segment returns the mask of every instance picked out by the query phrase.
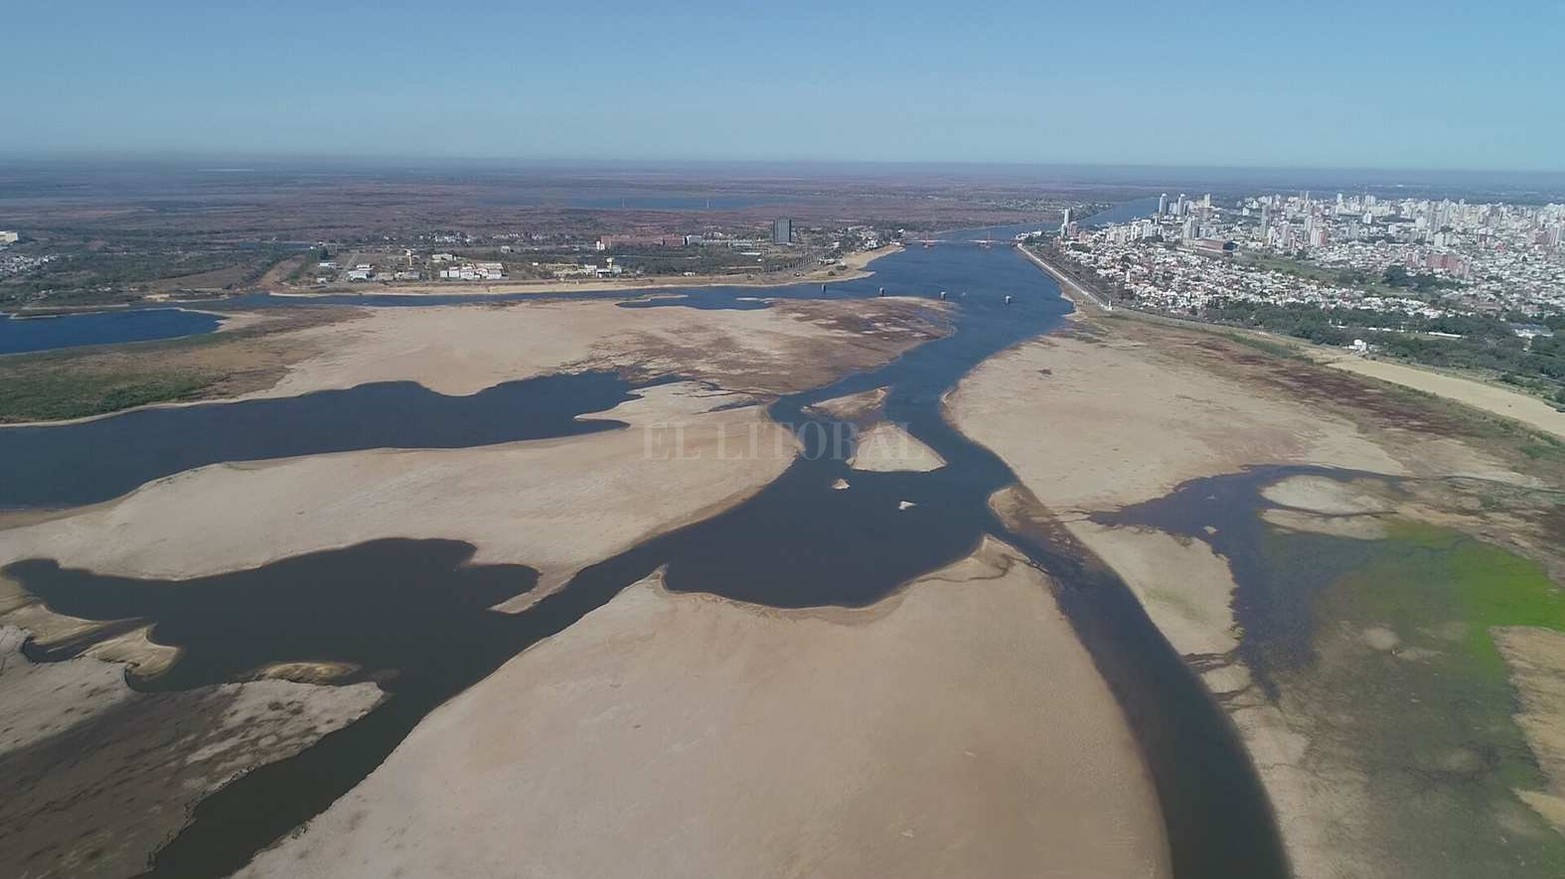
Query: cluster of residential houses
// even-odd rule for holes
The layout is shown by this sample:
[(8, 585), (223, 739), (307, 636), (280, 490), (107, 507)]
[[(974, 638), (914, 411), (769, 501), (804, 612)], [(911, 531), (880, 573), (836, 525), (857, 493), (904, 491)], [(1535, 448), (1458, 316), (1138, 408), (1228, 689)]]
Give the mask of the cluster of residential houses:
[(507, 277), (502, 262), (470, 262), (456, 265), (438, 271), (438, 278), (442, 280), (476, 281), (491, 280), (502, 280)]
[(1180, 314), (1198, 314), (1210, 304), (1224, 300), (1242, 300), (1282, 304), (1308, 304), (1321, 307), (1338, 306), (1369, 309), (1384, 312), (1404, 312), (1430, 317), (1444, 315), (1447, 310), (1413, 298), (1371, 295), (1362, 290), (1325, 284), (1309, 279), (1231, 263), (1190, 250), (1111, 243), (1101, 240), (1062, 251), (1062, 255), (1083, 265), (1105, 280), (1121, 286), (1129, 296), (1143, 307)]
[[(1195, 314), (1215, 299), (1231, 299), (1404, 311), (1432, 316), (1450, 310), (1473, 313), (1554, 312), (1565, 306), (1565, 253), (1558, 242), (1565, 223), (1565, 206), (1469, 205), (1464, 202), (1380, 202), (1372, 196), (1313, 199), (1306, 193), (1294, 197), (1266, 196), (1241, 201), (1238, 210), (1213, 205), (1211, 197), (1167, 203), (1165, 196), (1154, 216), (1093, 229), (1066, 221), (1062, 228), (1063, 255), (1085, 266), (1149, 307)], [(1303, 249), (1313, 265), (1330, 270), (1354, 270), (1373, 279), (1394, 265), (1460, 282), (1460, 287), (1445, 290), (1440, 305), (1408, 298), (1370, 295), (1367, 291), (1234, 263), (1222, 258), (1241, 250), (1293, 256)]]
[(603, 265), (592, 263), (581, 264), (566, 262), (542, 264), (536, 263), (533, 265), (546, 271), (557, 279), (592, 277), (603, 278), (619, 277), (624, 271), (623, 265), (616, 263), (613, 257), (608, 257)]

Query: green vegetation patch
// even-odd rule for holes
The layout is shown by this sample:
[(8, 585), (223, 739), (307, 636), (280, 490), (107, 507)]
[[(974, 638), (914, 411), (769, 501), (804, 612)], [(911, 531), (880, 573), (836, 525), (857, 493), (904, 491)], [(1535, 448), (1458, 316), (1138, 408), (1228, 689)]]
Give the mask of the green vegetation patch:
[(272, 386), (289, 364), (320, 350), (313, 343), (301, 341), (290, 332), (325, 325), (353, 317), (357, 312), (324, 307), (291, 311), (272, 311), (255, 324), (230, 331), (152, 341), (122, 343), (0, 356), (0, 423), (59, 420), (104, 414), (147, 404), (226, 396)]
[(1542, 789), (1547, 783), (1514, 717), (1520, 703), (1489, 629), (1497, 626), (1536, 626), (1565, 631), (1565, 595), (1533, 561), (1453, 531), (1417, 523), (1395, 522), (1387, 539), (1365, 542), (1315, 536), (1277, 536), (1280, 543), (1300, 543), (1270, 556), (1277, 562), (1353, 560), (1322, 585), (1311, 603), (1314, 660), (1276, 676), (1287, 707), (1317, 726), (1310, 736), (1319, 753), (1362, 770), (1375, 809), (1376, 837), (1385, 841), (1388, 856), (1419, 877), (1491, 875), (1557, 877), (1565, 874), (1565, 839), (1516, 797), (1515, 789)]
[(0, 367), (0, 422), (60, 420), (90, 416), (148, 404), (193, 398), (223, 376), (199, 372), (126, 371), (83, 369), (55, 369), (39, 364), (28, 364), (20, 368), (7, 364)]
[(1385, 558), (1349, 576), (1342, 585), (1356, 615), (1393, 618), (1414, 637), (1416, 631), (1456, 620), (1467, 625), (1459, 652), (1474, 669), (1495, 678), (1503, 678), (1507, 671), (1487, 629), (1505, 626), (1536, 626), (1565, 631), (1565, 591), (1556, 586), (1536, 563), (1515, 554), (1447, 529), (1407, 522), (1395, 524), (1388, 542), (1395, 551)]

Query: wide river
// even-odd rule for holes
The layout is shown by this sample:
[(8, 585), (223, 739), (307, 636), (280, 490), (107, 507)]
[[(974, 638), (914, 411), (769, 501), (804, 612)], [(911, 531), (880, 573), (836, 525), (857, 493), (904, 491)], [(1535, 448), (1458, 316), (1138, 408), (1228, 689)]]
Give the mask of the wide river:
[[(485, 608), (531, 588), (537, 576), (525, 566), (464, 566), (472, 547), (449, 541), (381, 541), (183, 584), (104, 577), (39, 560), (13, 564), (6, 572), (61, 612), (94, 619), (151, 618), (157, 640), (186, 648), (174, 671), (138, 686), (179, 690), (215, 682), (268, 662), (329, 658), (354, 663), (391, 693), (384, 706), (297, 756), (253, 771), (199, 805), (192, 823), (158, 854), (149, 876), (225, 876), (259, 850), (323, 810), (372, 771), (426, 714), (535, 641), (557, 633), (662, 565), (669, 589), (708, 592), (776, 607), (871, 605), (910, 579), (965, 558), (987, 533), (1016, 546), (1059, 582), (1063, 608), (1121, 703), (1151, 769), (1165, 819), (1177, 877), (1282, 877), (1288, 873), (1269, 803), (1232, 725), (1118, 578), (1039, 535), (1012, 532), (987, 507), (988, 498), (1016, 478), (1004, 462), (951, 427), (942, 415), (942, 398), (975, 364), (1013, 345), (1056, 328), (1071, 308), (1054, 282), (1004, 243), (980, 247), (976, 239), (1009, 240), (1020, 227), (950, 232), (951, 243), (914, 248), (876, 262), (874, 276), (856, 281), (767, 289), (714, 287), (627, 305), (710, 309), (766, 307), (755, 298), (860, 299), (886, 294), (949, 298), (954, 332), (877, 369), (776, 401), (770, 415), (795, 429), (807, 450), (779, 479), (744, 504), (590, 567), (521, 615), (507, 616)], [(240, 429), (254, 414), (213, 404), (211, 421), (166, 422), (140, 413), (54, 428), (0, 429), (0, 460), (18, 459), (30, 475), (27, 490), (0, 497), (0, 505), (103, 499), (83, 486), (76, 473), (87, 444), (131, 462), (112, 471), (116, 493), (193, 461), (246, 460), (298, 453), (299, 437)], [(886, 415), (943, 456), (948, 466), (931, 472), (854, 472), (824, 445), (839, 427), (810, 408), (825, 399), (886, 386)], [(525, 416), (528, 437), (572, 432), (564, 386), (538, 385), (493, 395), (490, 408)], [(460, 405), (449, 410), (458, 427), (429, 442), (443, 446), (496, 442), (494, 411)], [(350, 401), (356, 406), (445, 405), (415, 386), (389, 385)], [(147, 466), (147, 451), (204, 424), (222, 427), (201, 435), (208, 445)], [(319, 395), (269, 402), (268, 416), (304, 422), (326, 408)], [(309, 452), (375, 445), (362, 431), (322, 431), (309, 438)], [(616, 402), (627, 389), (602, 378), (575, 411), (598, 411)], [(1111, 218), (1129, 218), (1148, 209), (1146, 200), (1119, 208)], [(853, 491), (834, 491), (833, 482), (851, 476)], [(386, 305), (408, 306), (407, 297), (387, 297)]]

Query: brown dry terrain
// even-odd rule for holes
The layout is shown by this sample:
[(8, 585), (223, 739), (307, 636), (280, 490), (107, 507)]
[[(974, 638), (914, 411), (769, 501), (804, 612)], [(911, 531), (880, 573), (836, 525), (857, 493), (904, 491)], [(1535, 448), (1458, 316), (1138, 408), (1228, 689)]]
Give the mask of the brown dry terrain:
[(220, 242), (360, 240), (441, 230), (505, 230), (545, 236), (695, 232), (719, 223), (764, 225), (780, 215), (815, 224), (890, 221), (928, 229), (1026, 222), (1084, 198), (1112, 202), (1128, 193), (1061, 181), (1041, 185), (1033, 178), (920, 173), (900, 177), (818, 169), (806, 179), (791, 171), (697, 168), (630, 173), (604, 169), (560, 169), (476, 163), (439, 169), (296, 167), (266, 162), (247, 172), (216, 174), (176, 164), (108, 168), (62, 163), (0, 173), (6, 216), (19, 228), (110, 236), (123, 230), (166, 238), (189, 235)]
[(693, 312), (682, 308), (625, 308), (608, 301), (552, 301), (410, 309), (378, 309), (349, 325), (301, 332), (297, 341), (317, 346), (321, 353), (297, 363), (265, 396), (285, 396), (380, 381), (412, 380), (446, 394), (469, 394), (498, 383), (566, 370), (610, 369), (645, 378), (676, 374), (714, 383), (731, 390), (773, 395), (814, 387), (847, 372), (880, 364), (910, 347), (947, 332), (939, 308), (925, 301), (885, 298), (867, 302), (778, 301), (766, 309)]
[(857, 436), (855, 453), (849, 464), (855, 470), (875, 472), (902, 471), (928, 471), (942, 468), (946, 463), (937, 452), (920, 442), (900, 426), (889, 422), (878, 422)]
[(1468, 406), (1516, 420), (1565, 440), (1565, 413), (1538, 398), (1510, 389), (1463, 377), (1384, 360), (1371, 360), (1360, 357), (1346, 357), (1338, 355), (1326, 361), (1333, 367), (1389, 382), (1457, 401)]
[(654, 578), (628, 589), (559, 636), (536, 646), (430, 716), (372, 776), (296, 836), (260, 856), (242, 876), (495, 875), (633, 877), (736, 876), (1167, 876), (1167, 856), (1154, 794), (1118, 708), (1039, 573), (992, 540), (968, 559), (918, 580), (874, 606), (853, 610), (774, 611), (703, 595), (668, 594)]
[[(702, 312), (679, 309), (625, 309), (606, 301), (377, 310), (341, 321), (306, 312), (304, 325), (277, 332), (242, 330), (214, 346), (198, 346), (186, 357), (221, 357), (237, 373), (275, 381), (260, 395), (287, 396), (378, 381), (415, 381), (446, 394), (470, 394), (501, 382), (563, 371), (611, 369), (653, 378), (679, 374), (706, 384), (657, 385), (608, 415), (633, 427), (589, 436), (453, 450), (370, 450), (281, 461), (215, 465), (154, 482), (119, 500), (66, 514), (10, 517), (11, 530), (0, 533), (0, 556), (9, 561), (38, 554), (132, 575), (188, 577), (259, 565), (285, 556), (391, 536), (451, 537), (478, 544), (480, 559), (522, 562), (542, 569), (546, 587), (600, 558), (744, 498), (777, 476), (796, 452), (787, 430), (766, 420), (758, 403), (766, 397), (828, 382), (848, 371), (875, 366), (944, 331), (938, 308), (922, 302), (886, 299), (868, 303), (783, 302), (767, 310)], [(648, 454), (660, 425), (681, 424), (690, 457)], [(130, 347), (80, 356), (105, 367), (162, 356)]]
[(1521, 705), (1518, 719), (1551, 784), (1546, 792), (1525, 792), (1528, 803), (1548, 818), (1561, 833), (1565, 833), (1565, 633), (1537, 627), (1507, 627), (1494, 632), (1498, 647), (1515, 670)]
[[(659, 534), (737, 503), (778, 476), (797, 452), (792, 436), (746, 397), (684, 383), (657, 386), (602, 416), (627, 421), (629, 428), (564, 439), (527, 441), (471, 449), (369, 450), (260, 462), (211, 465), (154, 482), (120, 499), (0, 532), (0, 565), (26, 557), (58, 558), (93, 570), (134, 576), (188, 578), (263, 565), (276, 559), (388, 537), (449, 538), (477, 545), (476, 563), (515, 562), (539, 569), (543, 593), (586, 566)], [(683, 454), (661, 451), (673, 434), (658, 425), (682, 424)]]
[(323, 308), (271, 311), (233, 316), (218, 333), (163, 341), (0, 356), (0, 422), (51, 421), (90, 416), (151, 403), (228, 398), (274, 386), (291, 364), (321, 353), (321, 341), (300, 331), (335, 325), (359, 316), (357, 310)]
[[(1007, 875), (1044, 868), (1067, 875), (1166, 876), (1168, 855), (1154, 792), (1123, 716), (1038, 572), (992, 541), (969, 558), (870, 607), (851, 611), (771, 611), (705, 596), (668, 594), (650, 582), (630, 589), (558, 636), (541, 642), (426, 719), (372, 776), (320, 818), (251, 866), (263, 875), (515, 872), (521, 864), (538, 875), (908, 875)], [(769, 310), (698, 312), (583, 302), (381, 310), (351, 319), (257, 335), (239, 353), (283, 374), (259, 394), (278, 396), (387, 380), (412, 380), (448, 394), (472, 393), (501, 381), (587, 368), (690, 379), (648, 388), (609, 414), (632, 428), (577, 437), (456, 450), (379, 450), (207, 467), (156, 481), (121, 499), (0, 529), (0, 563), (45, 555), (71, 567), (173, 579), (205, 576), (391, 535), (459, 538), (478, 547), (473, 563), (517, 561), (540, 570), (541, 587), (500, 609), (521, 614), (575, 571), (672, 528), (728, 508), (773, 481), (797, 452), (790, 432), (766, 419), (761, 401), (879, 364), (945, 331), (940, 310), (925, 303), (887, 299), (861, 303), (779, 303)], [(293, 702), (236, 711), (229, 701), (266, 684), (336, 694), (338, 689), (280, 680), (146, 698), (123, 692), (118, 663), (135, 662), (144, 675), (178, 659), (141, 629), (105, 629), (56, 614), (13, 590), (5, 619), (54, 643), (95, 643), (89, 655), (64, 665), (28, 665), (18, 695), (81, 674), (80, 697), (116, 731), (62, 721), (80, 708), (45, 709), (14, 733), (34, 766), (65, 768), (37, 777), (10, 820), (16, 834), (47, 848), (29, 860), (74, 875), (125, 875), (183, 821), (184, 810), (231, 775), (227, 744), (245, 745), (247, 760), (268, 760), (308, 741), (273, 728)], [(649, 430), (670, 422), (684, 426), (685, 457), (648, 454)], [(179, 772), (114, 775), (138, 742)], [(302, 661), (270, 675), (330, 681), (333, 669)], [(69, 821), (31, 808), (70, 799)], [(135, 820), (156, 808), (159, 822)]]
[[(1006, 459), (1026, 486), (1063, 521), (1070, 534), (1125, 578), (1160, 628), (1225, 705), (1241, 731), (1271, 795), (1297, 874), (1306, 877), (1401, 876), (1405, 861), (1380, 834), (1410, 803), (1385, 802), (1377, 768), (1365, 765), (1355, 742), (1335, 741), (1319, 714), (1325, 701), (1301, 715), (1300, 705), (1263, 697), (1235, 650), (1245, 634), (1235, 625), (1230, 563), (1204, 540), (1178, 537), (1152, 527), (1113, 527), (1102, 516), (1167, 495), (1182, 484), (1259, 465), (1310, 464), (1400, 478), (1398, 492), (1329, 480), (1289, 480), (1268, 490), (1268, 498), (1286, 508), (1267, 511), (1266, 520), (1290, 529), (1361, 539), (1384, 539), (1386, 514), (1457, 529), (1532, 559), (1558, 576), (1565, 571), (1554, 487), (1565, 485), (1565, 448), (1511, 420), (1260, 348), (1239, 336), (1101, 315), (993, 358), (971, 373), (947, 402), (956, 426)], [(1558, 763), (1558, 741), (1535, 734), (1529, 737), (1546, 766)], [(1362, 643), (1385, 645), (1386, 633), (1370, 628)], [(1545, 667), (1550, 660), (1535, 652), (1520, 667)], [(1539, 719), (1529, 729), (1551, 729), (1552, 720)], [(1528, 823), (1511, 814), (1511, 833)]]
[(130, 692), (119, 666), (86, 657), (55, 664), (33, 665), (17, 653), (24, 633), (0, 626), (0, 702), (6, 706), (0, 725), (0, 783), (7, 794), (0, 802), (0, 874), (17, 877), (136, 874), (157, 848), (185, 822), (185, 810), (235, 777), (256, 766), (288, 757), (371, 710), (382, 696), (373, 683), (330, 688), (279, 680), (227, 684), (178, 693), (146, 694)]
[[(1080, 210), (1133, 194), (1123, 188), (1046, 181), (1001, 170), (893, 175), (816, 167), (804, 178), (794, 169), (673, 167), (630, 174), (602, 168), (566, 169), (491, 163), (455, 163), (445, 167), (334, 167), (268, 162), (220, 173), (175, 162), (133, 162), (111, 166), (62, 161), (0, 169), (0, 215), (23, 233), (22, 252), (55, 260), (17, 277), (0, 278), (0, 303), (61, 305), (273, 289), (309, 266), (323, 243), (333, 252), (425, 253), (456, 248), (495, 254), (502, 245), (512, 249), (511, 277), (534, 276), (532, 262), (578, 261), (602, 235), (652, 239), (721, 235), (766, 239), (775, 218), (793, 218), (804, 249), (774, 254), (793, 267), (775, 273), (788, 276), (828, 252), (842, 229), (858, 225), (918, 231), (1049, 220), (1066, 207)], [(644, 262), (652, 275), (675, 276), (682, 264), (703, 272), (749, 271), (751, 259), (695, 254), (689, 249), (655, 247), (619, 258)]]
[(52, 421), (92, 416), (144, 404), (200, 401), (249, 395), (284, 396), (375, 381), (415, 380), (443, 393), (472, 393), (497, 383), (567, 370), (610, 368), (638, 376), (696, 375), (743, 390), (780, 394), (816, 385), (846, 370), (864, 368), (947, 331), (939, 309), (931, 303), (886, 298), (868, 304), (780, 301), (769, 310), (710, 312), (698, 321), (686, 309), (624, 309), (611, 302), (548, 302), (441, 307), (412, 310), (319, 307), (232, 313), (219, 333), (180, 339), (0, 357), (0, 422)]
[[(769, 614), (710, 599), (632, 594), (604, 610), (603, 626), (544, 643), (525, 657), (555, 655), (539, 673), (590, 687), (604, 666), (643, 674), (629, 690), (605, 684), (603, 710), (660, 712), (663, 744), (626, 727), (630, 740), (593, 744), (570, 733), (599, 710), (572, 696), (556, 711), (512, 692), (535, 675), (530, 658), (471, 697), (489, 718), (458, 743), (440, 732), (420, 733), (392, 760), (425, 779), (487, 752), (496, 778), (566, 777), (583, 808), (633, 813), (660, 796), (648, 822), (624, 826), (625, 839), (648, 845), (687, 802), (725, 822), (706, 831), (728, 840), (731, 828), (810, 820), (821, 802), (835, 802), (831, 823), (796, 839), (663, 846), (672, 871), (686, 858), (715, 858), (714, 869), (791, 858), (837, 870), (943, 864), (958, 872), (991, 872), (1044, 857), (1078, 872), (1160, 876), (1166, 859), (1154, 797), (1119, 711), (1037, 575), (996, 548), (903, 596), (837, 621), (800, 613)], [(796, 454), (791, 433), (765, 419), (759, 400), (879, 364), (944, 331), (938, 307), (890, 299), (871, 303), (785, 303), (760, 311), (637, 310), (590, 302), (389, 310), (307, 326), (239, 328), (216, 346), (234, 372), (283, 376), (268, 396), (401, 378), (455, 394), (561, 369), (610, 368), (652, 377), (674, 372), (698, 380), (653, 386), (609, 414), (633, 425), (627, 430), (474, 449), (355, 452), (252, 464), (215, 465), (157, 481), (117, 501), (23, 522), (0, 532), (0, 558), (48, 557), (91, 570), (183, 579), (210, 575), (387, 536), (439, 536), (474, 542), (477, 562), (517, 560), (540, 570), (541, 586), (503, 610), (521, 612), (581, 567), (738, 502), (774, 479)], [(87, 656), (60, 666), (10, 659), (16, 698), (38, 691), (37, 676), (84, 675), (74, 702), (14, 728), (27, 766), (47, 770), (15, 781), (31, 792), (13, 802), (9, 826), (38, 850), (9, 846), (30, 864), (75, 875), (126, 875), (184, 821), (185, 810), (241, 770), (310, 743), (283, 724), (304, 697), (380, 694), (277, 680), (151, 697), (125, 693), (119, 662), (151, 675), (178, 658), (144, 631), (87, 626), (13, 593), (4, 618), (51, 643), (95, 643)], [(478, 787), (503, 825), (473, 823), (462, 845), (474, 858), (542, 856), (570, 865), (579, 847), (560, 834), (518, 836), (516, 820), (547, 827), (557, 809), (535, 810), (506, 782)], [(724, 752), (686, 748), (687, 720), (725, 704), (759, 722), (788, 717), (826, 724), (812, 736), (753, 735), (761, 727), (739, 720)], [(658, 769), (648, 762), (635, 791), (604, 754), (641, 754), (646, 747), (671, 755)], [(668, 422), (684, 426), (685, 457), (648, 455), (648, 428)], [(543, 736), (519, 753), (508, 719), (525, 701)], [(333, 669), (304, 662), (271, 675), (330, 681)], [(235, 700), (265, 688), (307, 688), (238, 711)], [(777, 786), (777, 799), (749, 797), (724, 774)], [(352, 830), (311, 833), (310, 845), (358, 846)], [(137, 747), (156, 752), (145, 773), (115, 774)], [(799, 759), (780, 775), (768, 754), (795, 740)], [(596, 857), (645, 872), (638, 857), (604, 848)], [(406, 803), (390, 799), (372, 821), (404, 821)], [(422, 854), (387, 850), (387, 859), (423, 870)], [(466, 793), (435, 811), (451, 816), (478, 800)], [(876, 724), (863, 725), (858, 705), (879, 698)], [(785, 675), (765, 671), (784, 655), (796, 656)], [(152, 356), (125, 348), (89, 358)], [(860, 766), (856, 783), (844, 785), (846, 764)], [(538, 854), (540, 837), (562, 847)], [(993, 614), (1013, 627), (997, 635)]]

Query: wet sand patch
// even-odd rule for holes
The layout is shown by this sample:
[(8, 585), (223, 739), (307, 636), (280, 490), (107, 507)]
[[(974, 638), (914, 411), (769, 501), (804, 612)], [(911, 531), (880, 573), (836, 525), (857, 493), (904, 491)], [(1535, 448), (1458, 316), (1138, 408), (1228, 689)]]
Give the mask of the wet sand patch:
[(1565, 632), (1537, 627), (1496, 627), (1491, 633), (1511, 672), (1522, 703), (1517, 719), (1548, 782), (1543, 790), (1518, 790), (1517, 794), (1557, 829), (1565, 834)]
[(1375, 485), (1365, 480), (1347, 481), (1320, 476), (1303, 475), (1285, 478), (1264, 488), (1261, 495), (1273, 503), (1310, 513), (1332, 516), (1347, 516), (1374, 513), (1386, 513), (1394, 510), (1395, 503), (1377, 494)]

